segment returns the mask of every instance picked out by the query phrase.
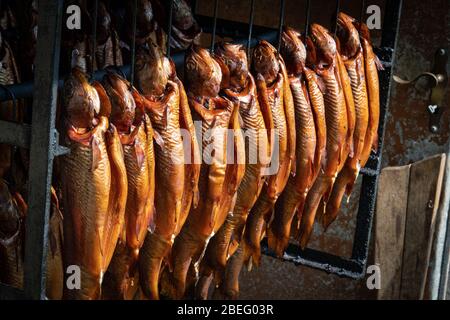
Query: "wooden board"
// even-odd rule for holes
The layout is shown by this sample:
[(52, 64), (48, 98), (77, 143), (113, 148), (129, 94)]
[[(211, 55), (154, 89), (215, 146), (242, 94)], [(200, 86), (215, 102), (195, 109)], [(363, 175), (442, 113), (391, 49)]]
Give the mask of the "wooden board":
[(438, 208), (445, 164), (445, 155), (441, 154), (413, 164), (410, 169), (410, 177), (404, 244), (401, 282), (400, 293), (400, 299), (422, 299), (423, 297), (429, 262), (435, 223), (436, 212)]
[(399, 299), (400, 295), (400, 290), (405, 226), (408, 197), (408, 193), (410, 169), (410, 165), (398, 167), (390, 167), (383, 169), (380, 175), (379, 182), (377, 200), (377, 206), (375, 218), (375, 263), (379, 265), (381, 273), (381, 288), (377, 292), (377, 299)]

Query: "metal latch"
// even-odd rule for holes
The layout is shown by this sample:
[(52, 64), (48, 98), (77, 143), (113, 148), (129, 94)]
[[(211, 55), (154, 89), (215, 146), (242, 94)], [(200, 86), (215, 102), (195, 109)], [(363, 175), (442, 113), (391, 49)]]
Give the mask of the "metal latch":
[(415, 77), (413, 80), (405, 80), (395, 75), (393, 77), (394, 81), (400, 84), (413, 84), (423, 77), (427, 77), (430, 81), (428, 81), (428, 87), (431, 91), (430, 98), (430, 102), (427, 107), (427, 110), (430, 116), (429, 125), (429, 130), (433, 133), (437, 133), (440, 129), (440, 120), (444, 110), (442, 105), (444, 101), (445, 92), (448, 79), (447, 71), (446, 70), (448, 58), (448, 53), (447, 49), (441, 48), (436, 51), (435, 57), (434, 66), (431, 72), (424, 72)]

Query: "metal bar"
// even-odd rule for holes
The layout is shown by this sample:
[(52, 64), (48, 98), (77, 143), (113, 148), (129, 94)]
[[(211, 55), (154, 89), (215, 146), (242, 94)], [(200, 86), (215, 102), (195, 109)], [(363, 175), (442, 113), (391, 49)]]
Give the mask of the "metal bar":
[(169, 12), (169, 16), (167, 32), (167, 48), (166, 53), (168, 57), (170, 57), (171, 45), (170, 46), (172, 34), (173, 8), (173, 4), (174, 0), (170, 0)]
[[(366, 265), (367, 260), (376, 198), (378, 182), (378, 175), (374, 177), (364, 176), (360, 199), (352, 254), (352, 258)], [(372, 162), (371, 167), (375, 167), (378, 172), (381, 166), (381, 158), (385, 133), (385, 126), (387, 119), (387, 111), (389, 103), (392, 79), (392, 67), (388, 67), (379, 73), (380, 89), (380, 119), (378, 131), (379, 145), (376, 155), (368, 160)], [(385, 43), (392, 45), (390, 52), (390, 57), (385, 56), (386, 60), (393, 62), (395, 58), (394, 54), (397, 42), (402, 3), (402, 0), (387, 0), (386, 4), (385, 13), (390, 12), (387, 20), (385, 20), (385, 28), (390, 30), (389, 41), (382, 39)], [(387, 34), (383, 28), (383, 35)], [(385, 54), (389, 55), (386, 51)]]
[(98, 0), (94, 0), (94, 13), (92, 37), (92, 41), (91, 58), (91, 68), (92, 66), (91, 75), (91, 81), (93, 77), (95, 70), (94, 70), (96, 50), (97, 44), (97, 34), (98, 14)]
[[(361, 279), (364, 275), (363, 270), (363, 266), (357, 262), (352, 260), (343, 258), (329, 253), (307, 248), (301, 251), (299, 246), (292, 243), (288, 245), (282, 260), (291, 262), (297, 265), (303, 265), (322, 270), (331, 273), (356, 279)], [(265, 254), (276, 258), (274, 254), (268, 249), (267, 243), (267, 239), (264, 239), (261, 245), (262, 251)]]
[(32, 167), (29, 174), (29, 191), (28, 195), (29, 207), (26, 221), (24, 277), (24, 289), (25, 297), (29, 299), (45, 299), (45, 293), (47, 245), (48, 241), (47, 236), (50, 205), (50, 191), (53, 163), (53, 153), (56, 142), (55, 127), (55, 120), (57, 97), (62, 18), (63, 0), (39, 0), (38, 5), (39, 13), (35, 81), (35, 88), (33, 105), (31, 137), (30, 160)]
[(247, 55), (249, 61), (250, 59), (250, 55), (251, 43), (253, 27), (254, 17), (254, 0), (251, 0), (251, 5), (249, 21), (248, 42), (247, 40)]
[(135, 66), (136, 46), (136, 38), (137, 18), (137, 0), (133, 0), (132, 17), (132, 29), (131, 56), (131, 60), (130, 81), (131, 86), (135, 85), (134, 84)]
[(30, 135), (31, 129), (29, 125), (23, 125), (11, 122), (0, 120), (0, 143), (4, 143), (18, 146), (24, 148), (29, 148), (30, 144)]
[(219, 0), (215, 0), (214, 12), (213, 25), (211, 40), (211, 46), (210, 50), (212, 54), (214, 51), (215, 40), (216, 34), (217, 22), (218, 10), (219, 4)]
[(277, 42), (278, 40), (277, 46), (277, 50), (280, 51), (281, 44), (282, 38), (282, 34), (284, 22), (285, 14), (285, 0), (281, 0), (280, 7), (279, 22), (278, 35)]
[(336, 36), (338, 24), (337, 22), (339, 10), (340, 10), (340, 0), (336, 0), (336, 6), (334, 20), (334, 33), (333, 31), (335, 38)]
[(307, 43), (306, 40), (309, 34), (310, 16), (310, 0), (307, 0), (306, 3), (305, 13), (306, 15), (305, 19), (304, 36), (305, 41), (304, 42), (305, 48), (307, 47)]

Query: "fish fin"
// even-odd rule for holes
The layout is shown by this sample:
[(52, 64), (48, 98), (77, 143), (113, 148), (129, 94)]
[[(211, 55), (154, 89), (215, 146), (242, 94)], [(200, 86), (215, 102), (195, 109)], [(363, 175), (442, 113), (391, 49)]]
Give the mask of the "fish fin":
[(384, 67), (382, 63), (378, 57), (378, 56), (374, 54), (374, 62), (378, 71), (380, 71), (384, 70)]
[(92, 160), (91, 171), (95, 171), (97, 169), (100, 162), (101, 156), (100, 144), (97, 137), (95, 136), (94, 135), (91, 142), (92, 152)]
[(164, 141), (162, 137), (157, 130), (153, 130), (153, 137), (155, 141), (161, 148), (162, 150), (164, 147)]
[(141, 142), (137, 139), (135, 141), (134, 147), (137, 164), (137, 165), (140, 171), (141, 170), (143, 165), (146, 158), (146, 155), (143, 147)]
[(316, 76), (316, 82), (317, 84), (319, 89), (324, 96), (327, 92), (326, 85), (323, 79), (321, 78), (323, 77)]
[(378, 150), (378, 133), (376, 132), (373, 137), (372, 144), (372, 150), (375, 152), (379, 151)]

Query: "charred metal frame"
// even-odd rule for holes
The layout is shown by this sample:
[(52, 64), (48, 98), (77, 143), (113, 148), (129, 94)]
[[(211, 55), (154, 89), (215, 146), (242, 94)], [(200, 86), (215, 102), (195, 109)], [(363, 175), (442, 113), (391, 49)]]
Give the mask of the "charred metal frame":
[[(47, 236), (50, 205), (50, 189), (54, 157), (67, 153), (67, 149), (59, 145), (55, 122), (57, 90), (62, 87), (63, 81), (58, 79), (63, 8), (63, 0), (38, 0), (39, 16), (35, 81), (16, 85), (6, 86), (7, 90), (0, 90), (0, 101), (33, 97), (32, 125), (11, 123), (6, 121), (0, 121), (0, 142), (30, 149), (29, 204), (29, 210), (26, 223), (26, 235), (24, 277), (24, 286), (23, 291), (0, 283), (0, 299), (45, 299), (45, 269), (47, 249)], [(365, 275), (376, 198), (378, 179), (380, 170), (387, 110), (389, 101), (393, 65), (402, 4), (402, 0), (387, 0), (385, 10), (381, 47), (375, 50), (385, 69), (379, 73), (380, 89), (380, 105), (379, 148), (377, 154), (372, 154), (365, 168), (361, 170), (363, 177), (351, 259), (340, 257), (329, 253), (308, 248), (302, 251), (298, 245), (290, 244), (282, 260), (319, 269), (342, 276), (358, 279)], [(281, 28), (284, 22), (284, 8), (285, 0), (281, 1), (279, 29), (274, 29), (253, 25), (254, 0), (251, 5), (249, 24), (224, 20), (217, 17), (218, 0), (215, 3), (214, 17), (197, 16), (197, 20), (206, 32), (211, 32), (215, 40), (215, 34), (234, 38), (239, 43), (252, 47), (260, 40), (264, 39), (275, 45), (279, 44)], [(170, 55), (178, 67), (184, 64), (184, 52), (178, 52)], [(121, 72), (129, 77), (133, 70), (129, 65), (120, 67)], [(106, 71), (98, 71), (93, 74), (93, 79), (101, 80)], [(307, 23), (309, 23), (309, 0), (307, 0)], [(271, 255), (265, 244), (263, 248), (264, 253)], [(169, 31), (172, 20), (170, 16), (169, 23)]]

